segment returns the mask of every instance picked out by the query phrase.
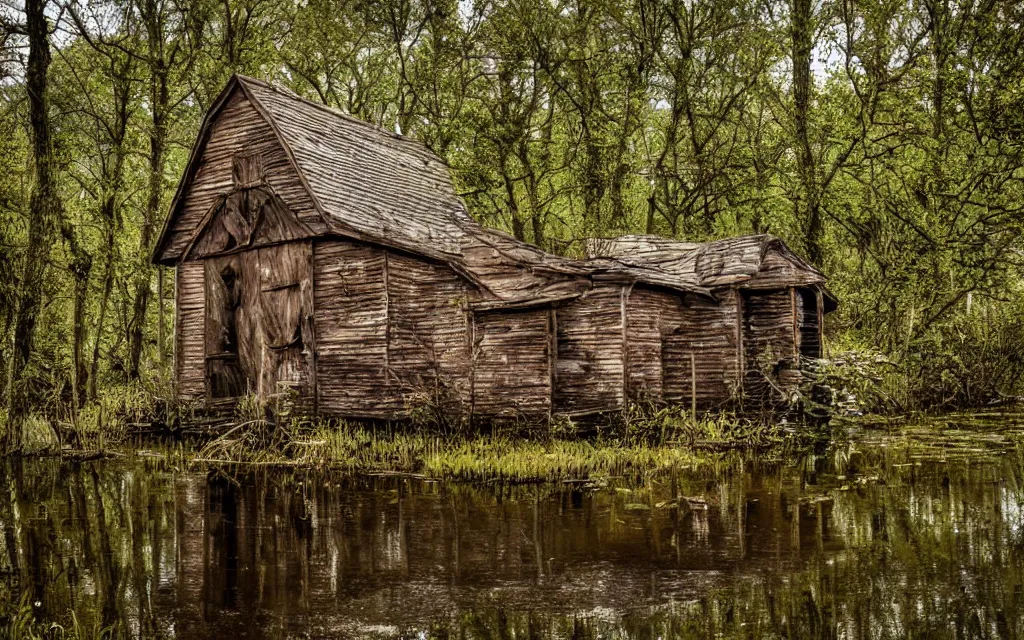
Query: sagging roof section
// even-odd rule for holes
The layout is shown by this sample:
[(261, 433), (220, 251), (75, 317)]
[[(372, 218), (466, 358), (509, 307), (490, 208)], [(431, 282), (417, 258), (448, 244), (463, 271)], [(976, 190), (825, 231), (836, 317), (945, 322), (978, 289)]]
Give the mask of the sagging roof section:
[(585, 244), (588, 257), (593, 260), (614, 258), (630, 266), (659, 269), (682, 282), (711, 289), (735, 285), (747, 288), (775, 288), (789, 286), (803, 286), (824, 285), (826, 279), (822, 273), (794, 253), (778, 238), (766, 234), (737, 237), (703, 243), (692, 243), (648, 235), (628, 235), (610, 239), (600, 238), (588, 239)]

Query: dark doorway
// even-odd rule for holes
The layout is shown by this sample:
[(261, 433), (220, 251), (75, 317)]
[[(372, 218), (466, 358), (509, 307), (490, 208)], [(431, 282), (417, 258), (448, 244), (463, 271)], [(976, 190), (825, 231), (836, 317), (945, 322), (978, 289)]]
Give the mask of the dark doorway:
[(239, 325), (243, 286), (242, 270), (238, 256), (207, 260), (206, 267), (207, 303), (206, 332), (206, 364), (209, 395), (211, 399), (239, 397), (247, 391), (247, 384), (239, 359), (240, 342)]
[(797, 289), (799, 309), (798, 314), (800, 341), (800, 354), (802, 359), (817, 359), (821, 357), (821, 344), (819, 307), (817, 292), (811, 289)]

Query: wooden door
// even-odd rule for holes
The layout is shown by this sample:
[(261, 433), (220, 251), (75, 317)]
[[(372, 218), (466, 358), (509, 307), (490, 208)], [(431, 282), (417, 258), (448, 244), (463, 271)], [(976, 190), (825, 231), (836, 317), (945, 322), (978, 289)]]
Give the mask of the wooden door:
[(305, 406), (311, 404), (314, 388), (312, 301), (312, 279), (311, 248), (309, 242), (292, 242), (258, 249), (259, 279), (258, 311), (262, 344), (262, 364), (259, 382), (261, 399), (271, 403), (285, 401)]
[(313, 356), (311, 255), (309, 242), (294, 242), (245, 251), (241, 253), (210, 258), (205, 261), (206, 293), (206, 348), (207, 394), (209, 400), (232, 399), (249, 394), (255, 395), (263, 402), (273, 404), (285, 401), (311, 408), (313, 383)]

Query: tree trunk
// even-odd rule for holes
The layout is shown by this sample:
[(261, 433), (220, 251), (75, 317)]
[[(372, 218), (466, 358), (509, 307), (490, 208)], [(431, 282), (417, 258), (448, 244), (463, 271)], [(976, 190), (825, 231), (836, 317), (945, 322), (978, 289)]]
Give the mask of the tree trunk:
[(791, 7), (792, 69), (796, 154), (801, 185), (803, 193), (803, 203), (797, 202), (797, 215), (802, 225), (808, 257), (812, 264), (820, 264), (823, 232), (816, 161), (810, 141), (809, 124), (812, 85), (811, 68), (814, 29), (811, 0), (793, 0)]
[(151, 86), (152, 130), (150, 134), (149, 183), (148, 187), (149, 193), (140, 234), (139, 253), (140, 258), (135, 278), (135, 293), (129, 340), (129, 362), (128, 377), (132, 380), (139, 378), (140, 365), (145, 329), (145, 323), (152, 282), (152, 268), (150, 260), (155, 222), (160, 214), (161, 201), (165, 163), (166, 133), (166, 116), (169, 103), (168, 72), (162, 59), (155, 59), (153, 63)]
[(88, 373), (83, 354), (86, 332), (86, 304), (88, 293), (88, 284), (92, 266), (92, 256), (82, 247), (74, 230), (70, 225), (65, 225), (62, 232), (72, 255), (69, 267), (73, 281), (72, 331), (72, 417), (74, 426), (77, 431), (79, 420), (79, 410), (84, 403)]
[(115, 254), (115, 216), (114, 212), (115, 202), (114, 196), (111, 194), (106, 197), (101, 205), (101, 216), (107, 226), (105, 233), (105, 245), (103, 280), (103, 285), (97, 317), (88, 381), (88, 399), (93, 402), (97, 396), (97, 382), (99, 366), (101, 342), (108, 308), (113, 285)]
[(166, 338), (165, 305), (165, 285), (164, 272), (163, 267), (157, 267), (158, 322), (158, 357), (161, 368), (161, 378), (164, 378), (166, 362), (166, 348), (165, 344)]
[(4, 444), (7, 451), (16, 452), (21, 450), (23, 425), (30, 408), (30, 395), (27, 374), (38, 314), (41, 306), (45, 276), (51, 244), (61, 210), (61, 202), (57, 193), (48, 108), (48, 69), (50, 62), (48, 35), (49, 26), (45, 14), (46, 0), (26, 0), (25, 6), (29, 50), (26, 79), (32, 140), (32, 151), (35, 168), (35, 180), (31, 191), (27, 245), (15, 319), (14, 345), (8, 385), (8, 421)]

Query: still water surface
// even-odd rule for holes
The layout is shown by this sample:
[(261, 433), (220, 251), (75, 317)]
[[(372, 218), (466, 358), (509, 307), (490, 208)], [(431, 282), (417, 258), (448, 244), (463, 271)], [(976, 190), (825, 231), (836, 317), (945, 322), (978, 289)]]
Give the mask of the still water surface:
[(639, 481), (614, 479), (600, 485), (474, 485), (263, 470), (242, 475), (190, 471), (162, 460), (138, 458), (69, 464), (47, 459), (7, 464), (0, 506), (0, 568), (8, 585), (17, 575), (29, 586), (37, 617), (69, 625), (71, 611), (88, 634), (105, 627), (144, 637), (436, 637), (495, 638), (563, 637), (1024, 638), (1024, 464), (1016, 418), (949, 424), (938, 437), (934, 427), (853, 433), (849, 440), (773, 460), (729, 453), (700, 471), (681, 469)]

